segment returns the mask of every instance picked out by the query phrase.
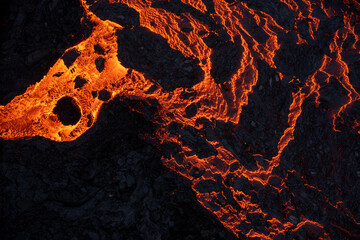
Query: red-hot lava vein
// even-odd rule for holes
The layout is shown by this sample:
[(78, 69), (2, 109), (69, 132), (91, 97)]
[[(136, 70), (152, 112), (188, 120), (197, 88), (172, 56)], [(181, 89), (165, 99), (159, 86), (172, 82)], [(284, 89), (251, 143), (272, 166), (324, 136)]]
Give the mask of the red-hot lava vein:
[(92, 34), (86, 39), (66, 51), (39, 83), (29, 87), (24, 94), (16, 97), (8, 104), (0, 107), (0, 134), (3, 139), (15, 139), (41, 136), (56, 141), (73, 141), (93, 126), (103, 102), (110, 101), (116, 96), (147, 101), (155, 98), (159, 104), (157, 115), (152, 121), (158, 125), (157, 133), (153, 136), (164, 153), (163, 162), (169, 168), (191, 180), (199, 202), (217, 217), (222, 224), (239, 237), (270, 239), (283, 236), (294, 236), (304, 230), (309, 238), (330, 239), (331, 232), (329, 228), (336, 227), (351, 237), (360, 237), (358, 218), (350, 211), (326, 196), (314, 185), (304, 178), (304, 188), (319, 195), (317, 199), (326, 211), (338, 211), (344, 221), (334, 221), (331, 227), (326, 221), (297, 213), (300, 199), (311, 202), (306, 196), (295, 196), (291, 186), (292, 181), (302, 181), (297, 170), (278, 173), (280, 166), (288, 164), (287, 158), (291, 158), (287, 149), (296, 143), (298, 122), (306, 108), (327, 109), (323, 121), (328, 122), (334, 132), (350, 129), (356, 134), (360, 134), (359, 101), (359, 74), (350, 73), (348, 65), (359, 66), (360, 5), (354, 0), (346, 0), (336, 9), (322, 1), (299, 1), (295, 0), (267, 1), (233, 1), (229, 0), (199, 1), (188, 0), (154, 1), (134, 1), (130, 0), (90, 1), (81, 0), (86, 16), (94, 25)]

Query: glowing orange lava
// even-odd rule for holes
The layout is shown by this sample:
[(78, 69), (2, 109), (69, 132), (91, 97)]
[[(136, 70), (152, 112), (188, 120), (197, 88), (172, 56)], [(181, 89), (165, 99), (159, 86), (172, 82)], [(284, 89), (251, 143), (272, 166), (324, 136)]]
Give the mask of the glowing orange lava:
[[(42, 80), (29, 88), (24, 94), (16, 97), (8, 104), (0, 107), (0, 137), (11, 140), (40, 136), (56, 141), (73, 141), (86, 132), (96, 121), (101, 105), (119, 95), (132, 99), (156, 99), (161, 107), (158, 113), (162, 120), (156, 135), (160, 142), (175, 143), (181, 147), (180, 154), (184, 155), (183, 163), (177, 163), (175, 154), (168, 158), (163, 157), (163, 162), (166, 166), (191, 180), (199, 202), (216, 216), (220, 222), (237, 236), (244, 232), (238, 227), (248, 213), (261, 213), (265, 218), (268, 214), (263, 212), (261, 206), (253, 202), (248, 194), (231, 186), (227, 187), (238, 207), (219, 201), (224, 193), (220, 191), (202, 192), (196, 187), (203, 181), (215, 181), (224, 183), (225, 177), (229, 174), (230, 165), (238, 158), (217, 140), (206, 140), (217, 152), (216, 156), (204, 157), (185, 155), (192, 149), (181, 141), (180, 136), (169, 133), (166, 128), (171, 123), (201, 129), (196, 120), (202, 118), (208, 119), (214, 123), (220, 121), (237, 124), (241, 118), (241, 113), (258, 81), (258, 70), (257, 61), (262, 60), (277, 71), (277, 77), (282, 82), (285, 74), (278, 69), (274, 58), (284, 43), (279, 40), (279, 34), (288, 34), (289, 30), (278, 24), (274, 18), (267, 13), (249, 8), (246, 3), (237, 2), (230, 4), (223, 0), (214, 0), (212, 17), (230, 37), (230, 43), (239, 43), (243, 49), (240, 63), (228, 82), (227, 91), (222, 91), (221, 85), (215, 81), (211, 74), (212, 65), (211, 56), (213, 49), (205, 45), (203, 34), (220, 34), (187, 12), (180, 16), (164, 9), (151, 7), (153, 1), (112, 0), (111, 3), (121, 2), (139, 13), (141, 26), (166, 39), (171, 48), (180, 52), (187, 58), (198, 59), (200, 67), (204, 73), (204, 78), (191, 89), (197, 94), (187, 100), (181, 97), (184, 88), (177, 88), (172, 91), (164, 91), (160, 85), (153, 91), (148, 91), (154, 84), (145, 73), (124, 67), (118, 58), (117, 31), (121, 31), (125, 27), (108, 20), (102, 20), (92, 12), (85, 0), (80, 0), (86, 15), (95, 25), (92, 33), (89, 37), (65, 52), (73, 51), (80, 55), (67, 67), (62, 57), (52, 66)], [(232, 173), (236, 176), (242, 177), (259, 186), (266, 186), (273, 171), (279, 164), (282, 152), (293, 139), (297, 121), (302, 112), (302, 103), (309, 97), (319, 98), (321, 85), (317, 77), (320, 72), (327, 76), (326, 83), (332, 76), (347, 90), (347, 101), (338, 108), (333, 110), (333, 129), (337, 132), (335, 121), (346, 108), (353, 102), (360, 99), (360, 95), (351, 84), (348, 76), (349, 70), (341, 54), (343, 48), (337, 39), (345, 39), (348, 34), (354, 34), (356, 41), (360, 40), (350, 23), (351, 16), (344, 16), (344, 26), (338, 29), (330, 47), (331, 57), (323, 55), (316, 70), (307, 77), (304, 84), (292, 93), (292, 102), (288, 110), (288, 125), (278, 140), (277, 153), (270, 159), (268, 167), (257, 166), (257, 170), (249, 170), (241, 166)], [(282, 0), (294, 14), (294, 19), (309, 19), (309, 39), (302, 38), (300, 33), (296, 35), (298, 45), (307, 45), (309, 40), (315, 40), (320, 20), (313, 16), (313, 8), (316, 4), (321, 6), (328, 17), (332, 16), (334, 10), (325, 8), (321, 1), (302, 1), (301, 6), (294, 0)], [(294, 231), (304, 226), (312, 226), (323, 230), (323, 225), (305, 218), (299, 219), (298, 223), (280, 221), (278, 218), (267, 216), (267, 220), (269, 235), (251, 229), (245, 236), (250, 237), (258, 237), (262, 239), (271, 239), (281, 232)], [(59, 100), (66, 96), (73, 98), (81, 113), (80, 121), (73, 125), (63, 125), (53, 110)], [(264, 42), (259, 43), (245, 24), (251, 18), (268, 37)], [(182, 4), (188, 4), (202, 14), (209, 10), (202, 1), (181, 0)], [(186, 117), (186, 107), (208, 99), (209, 104), (198, 106), (195, 116)], [(187, 19), (187, 26), (193, 30), (186, 33), (186, 42), (179, 26), (182, 17)], [(103, 90), (109, 91), (110, 97), (105, 102), (92, 94)], [(204, 172), (198, 179), (191, 176), (189, 165), (194, 166)], [(79, 76), (87, 82), (81, 87), (76, 89), (74, 79)], [(99, 71), (95, 63), (100, 58), (104, 58), (103, 70)], [(93, 47), (99, 44), (106, 54), (97, 53)], [(213, 162), (220, 158), (223, 167), (214, 167)], [(359, 54), (359, 49), (354, 44), (351, 50)], [(329, 235), (325, 232), (320, 239), (329, 239)], [(347, 0), (347, 3), (358, 4), (354, 1)]]

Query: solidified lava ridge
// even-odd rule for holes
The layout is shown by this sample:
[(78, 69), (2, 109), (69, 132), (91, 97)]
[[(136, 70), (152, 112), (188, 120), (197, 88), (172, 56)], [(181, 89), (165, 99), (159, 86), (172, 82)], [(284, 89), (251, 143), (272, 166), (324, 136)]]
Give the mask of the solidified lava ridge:
[[(334, 133), (349, 129), (354, 134), (360, 134), (360, 119), (352, 118), (352, 111), (359, 106), (359, 81), (350, 74), (349, 65), (354, 66), (359, 61), (360, 39), (360, 4), (353, 0), (344, 0), (336, 8), (325, 1), (275, 0), (236, 1), (228, 0), (201, 1), (189, 0), (152, 1), (148, 0), (140, 1), (127, 0), (91, 1), (80, 0), (85, 11), (83, 18), (95, 23), (91, 35), (76, 45), (66, 50), (43, 78), (5, 106), (0, 106), (0, 137), (10, 140), (40, 136), (56, 141), (74, 141), (94, 125), (102, 105), (116, 98), (141, 100), (155, 106), (157, 111), (149, 120), (157, 124), (156, 134), (149, 136), (164, 153), (163, 162), (170, 169), (191, 180), (199, 202), (214, 215), (221, 223), (238, 237), (268, 239), (304, 231), (311, 237), (318, 239), (330, 239), (328, 228), (320, 221), (304, 215), (292, 214), (296, 207), (292, 201), (288, 186), (275, 173), (281, 163), (284, 151), (295, 138), (298, 120), (309, 103), (321, 109), (327, 101), (327, 119)], [(259, 193), (266, 191), (276, 196), (275, 201), (288, 193), (283, 205), (282, 216), (274, 213), (268, 205), (264, 206), (258, 198)], [(350, 225), (359, 228), (358, 219), (350, 211), (340, 210)], [(330, 208), (338, 208), (324, 196), (322, 203)], [(345, 229), (352, 238), (360, 235), (359, 231), (353, 233)], [(261, 113), (262, 119), (250, 118)]]

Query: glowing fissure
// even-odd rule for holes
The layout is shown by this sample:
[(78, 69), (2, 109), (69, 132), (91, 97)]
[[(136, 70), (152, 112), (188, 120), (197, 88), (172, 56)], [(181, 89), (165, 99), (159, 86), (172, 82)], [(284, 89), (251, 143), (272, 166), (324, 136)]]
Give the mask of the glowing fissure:
[[(283, 81), (285, 75), (290, 75), (279, 70), (274, 58), (284, 43), (279, 40), (279, 35), (287, 34), (289, 30), (278, 24), (274, 18), (267, 13), (249, 8), (246, 3), (234, 2), (230, 4), (222, 0), (213, 1), (214, 13), (209, 14), (213, 21), (222, 25), (222, 30), (231, 37), (226, 44), (241, 48), (241, 58), (228, 81), (219, 82), (210, 74), (213, 67), (211, 56), (214, 50), (205, 43), (203, 37), (220, 34), (220, 29), (214, 29), (189, 13), (177, 14), (152, 5), (152, 1), (112, 0), (112, 4), (120, 2), (135, 10), (139, 14), (140, 26), (145, 28), (167, 40), (171, 48), (182, 53), (190, 61), (198, 59), (200, 67), (204, 74), (203, 79), (194, 85), (191, 90), (196, 93), (193, 97), (185, 99), (180, 96), (186, 89), (178, 87), (170, 91), (164, 91), (161, 85), (150, 91), (154, 84), (145, 73), (125, 67), (118, 59), (118, 33), (125, 27), (109, 20), (102, 20), (92, 12), (86, 1), (82, 0), (86, 15), (95, 25), (91, 36), (65, 52), (74, 55), (75, 60), (67, 66), (62, 57), (58, 60), (40, 82), (28, 88), (24, 94), (16, 97), (8, 104), (0, 107), (0, 136), (4, 139), (16, 139), (40, 136), (56, 141), (74, 141), (91, 127), (96, 121), (102, 104), (112, 100), (117, 94), (126, 98), (143, 99), (156, 99), (161, 107), (157, 113), (163, 121), (159, 126), (156, 136), (160, 143), (174, 143), (180, 146), (180, 151), (162, 159), (165, 165), (183, 176), (192, 180), (193, 189), (196, 193), (198, 201), (218, 218), (220, 222), (237, 236), (258, 237), (262, 239), (273, 239), (277, 234), (295, 231), (304, 226), (313, 226), (323, 231), (323, 226), (302, 216), (297, 224), (272, 217), (262, 210), (261, 206), (252, 202), (251, 196), (233, 185), (227, 185), (225, 181), (231, 172), (233, 177), (244, 179), (261, 188), (267, 185), (274, 169), (279, 165), (283, 151), (294, 137), (297, 120), (301, 115), (303, 102), (309, 97), (315, 97), (317, 102), (320, 95), (319, 90), (334, 77), (348, 92), (346, 102), (333, 111), (333, 129), (337, 131), (335, 124), (341, 113), (360, 97), (349, 81), (347, 64), (341, 59), (342, 45), (348, 34), (353, 34), (358, 41), (359, 39), (350, 23), (350, 16), (346, 16), (344, 26), (338, 29), (329, 49), (335, 58), (324, 55), (319, 62), (317, 69), (307, 77), (305, 83), (292, 93), (292, 102), (288, 110), (288, 125), (278, 140), (277, 153), (269, 161), (268, 168), (257, 164), (256, 170), (249, 170), (243, 166), (231, 171), (230, 166), (238, 160), (237, 156), (220, 142), (215, 139), (204, 140), (216, 154), (200, 156), (186, 154), (192, 151), (192, 144), (183, 140), (177, 131), (184, 131), (184, 135), (200, 129), (204, 126), (198, 123), (197, 119), (207, 119), (214, 124), (221, 122), (239, 123), (243, 109), (258, 82), (259, 75), (257, 61), (262, 60), (277, 71), (275, 81)], [(309, 41), (314, 41), (320, 20), (313, 16), (313, 6), (320, 6), (329, 18), (334, 10), (325, 8), (321, 1), (305, 1), (281, 0), (294, 13), (294, 19), (309, 19), (309, 38), (303, 37), (297, 32), (297, 46), (307, 45)], [(58, 101), (65, 96), (73, 98), (74, 103), (80, 108), (81, 116), (77, 124), (64, 126), (53, 111)], [(267, 221), (267, 234), (252, 229), (246, 233), (239, 227), (241, 222), (246, 221), (248, 213), (256, 213), (262, 216), (263, 221)], [(199, 16), (211, 10), (201, 1), (182, 0), (181, 3), (190, 5)], [(192, 117), (187, 116), (186, 107), (207, 101), (207, 104), (198, 104), (196, 113)], [(266, 39), (252, 36), (254, 28), (259, 28)], [(75, 88), (74, 80), (79, 77), (84, 80), (83, 86)], [(187, 28), (186, 40), (179, 24), (185, 18), (183, 25)], [(201, 175), (194, 177), (190, 165), (201, 171)], [(177, 129), (172, 132), (168, 130), (173, 122), (177, 124)], [(209, 187), (209, 192), (207, 186), (217, 183), (224, 188)], [(320, 239), (329, 239), (329, 235), (324, 231)], [(352, 51), (358, 54), (360, 50), (353, 44)], [(320, 80), (318, 74), (325, 74), (328, 78)], [(104, 99), (99, 95), (102, 90), (108, 97)], [(97, 52), (93, 47), (99, 45), (102, 50)], [(345, 3), (358, 4), (349, 0)], [(260, 153), (253, 157), (263, 157)], [(360, 124), (355, 122), (354, 128)], [(183, 158), (179, 162), (178, 155)]]

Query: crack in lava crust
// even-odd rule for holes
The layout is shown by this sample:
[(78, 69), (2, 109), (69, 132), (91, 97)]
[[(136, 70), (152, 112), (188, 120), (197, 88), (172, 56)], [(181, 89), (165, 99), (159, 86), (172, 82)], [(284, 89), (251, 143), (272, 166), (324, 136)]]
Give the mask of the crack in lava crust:
[[(192, 186), (200, 203), (217, 217), (220, 222), (237, 236), (256, 237), (263, 239), (272, 239), (278, 235), (294, 233), (303, 228), (318, 239), (330, 239), (329, 234), (321, 223), (303, 216), (289, 216), (285, 218), (273, 215), (254, 200), (253, 192), (260, 192), (274, 180), (274, 171), (280, 164), (283, 151), (294, 138), (297, 122), (302, 113), (304, 101), (311, 101), (317, 105), (321, 105), (322, 91), (334, 80), (343, 90), (343, 97), (331, 108), (329, 120), (334, 131), (340, 131), (337, 124), (359, 99), (360, 95), (349, 79), (349, 70), (345, 54), (358, 55), (360, 50), (359, 37), (353, 19), (359, 23), (359, 17), (350, 12), (343, 12), (337, 27), (321, 24), (327, 20), (338, 17), (336, 10), (320, 1), (300, 1), (292, 0), (270, 1), (227, 1), (223, 0), (205, 1), (182, 0), (172, 1), (139, 1), (127, 0), (95, 1), (93, 5), (81, 0), (86, 15), (95, 25), (91, 36), (66, 51), (39, 83), (29, 87), (23, 95), (15, 97), (9, 104), (0, 107), (0, 136), (4, 139), (15, 139), (41, 136), (56, 141), (73, 141), (89, 129), (95, 122), (102, 104), (116, 97), (149, 101), (156, 99), (159, 104), (157, 113), (152, 120), (159, 127), (155, 136), (149, 136), (157, 140), (158, 147), (172, 146), (176, 151), (164, 155), (163, 162), (166, 166), (192, 181)], [(253, 152), (248, 158), (256, 164), (245, 164), (242, 150), (237, 150), (235, 144), (247, 144), (245, 140), (235, 136), (229, 144), (216, 129), (222, 124), (232, 125), (229, 131), (239, 132), (244, 109), (248, 106), (252, 94), (265, 86), (270, 89), (276, 84), (290, 93), (281, 110), (286, 113), (284, 122), (279, 124), (279, 135), (268, 136), (277, 142), (271, 151)], [(64, 97), (75, 99), (81, 113), (80, 121), (72, 124), (63, 125), (54, 112), (55, 105)], [(280, 16), (271, 16), (271, 9), (275, 6), (284, 10), (292, 19), (288, 22)], [(265, 84), (259, 69), (260, 61), (274, 74)], [(245, 226), (255, 217), (265, 227), (249, 229)], [(351, 213), (344, 211), (345, 216), (359, 229), (359, 224)], [(348, 0), (344, 4), (360, 11), (359, 3)], [(358, 119), (348, 125), (360, 134)], [(288, 187), (283, 183), (273, 190), (280, 194)], [(167, 46), (161, 49), (149, 49), (156, 46), (157, 39)], [(325, 33), (328, 27), (327, 41), (321, 41), (320, 28)], [(127, 39), (126, 31), (137, 34), (135, 40)], [(106, 13), (112, 9), (116, 15), (106, 19)], [(301, 55), (300, 62), (294, 62), (294, 55)], [(293, 209), (290, 199), (285, 208)], [(324, 200), (327, 205), (334, 206), (330, 201)], [(139, 56), (143, 58), (139, 64), (136, 60)], [(153, 42), (148, 44), (150, 34)], [(249, 124), (257, 126), (255, 120)]]

